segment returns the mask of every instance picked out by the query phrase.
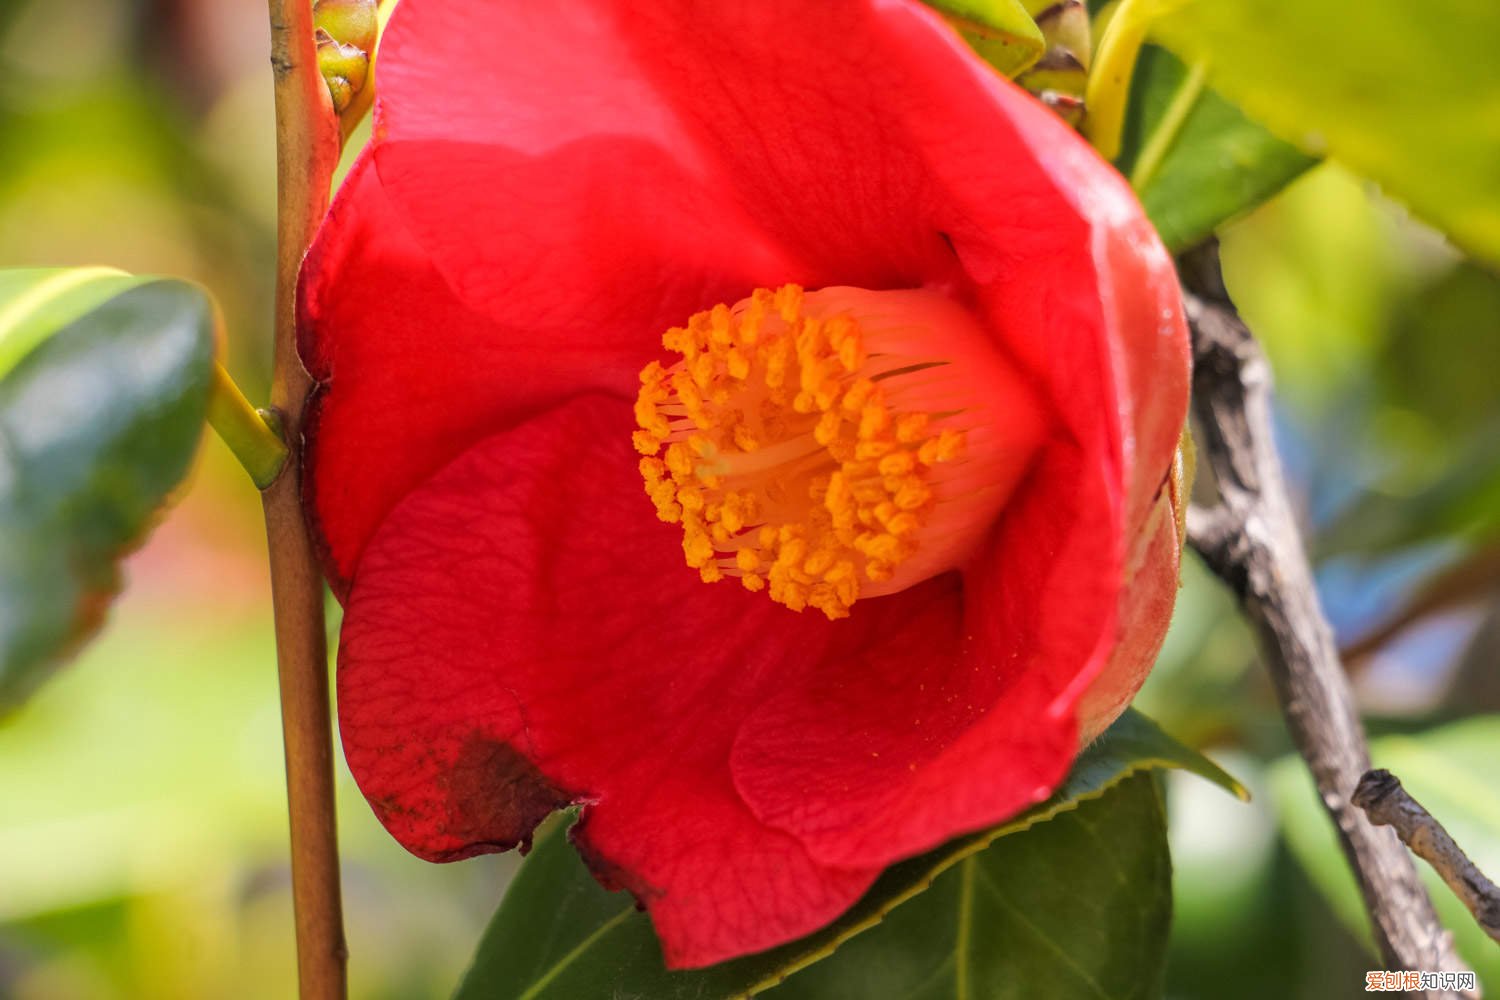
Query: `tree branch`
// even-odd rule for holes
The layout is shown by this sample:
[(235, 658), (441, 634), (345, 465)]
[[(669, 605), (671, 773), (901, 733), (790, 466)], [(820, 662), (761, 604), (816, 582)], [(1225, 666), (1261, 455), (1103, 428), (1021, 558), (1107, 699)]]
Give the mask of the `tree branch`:
[(1475, 866), (1442, 825), (1405, 790), (1397, 777), (1383, 769), (1366, 772), (1356, 788), (1351, 801), (1366, 813), (1372, 823), (1391, 826), (1411, 851), (1428, 862), (1470, 911), (1481, 928), (1493, 939), (1500, 943), (1500, 889)]
[[(1307, 764), (1361, 889), (1379, 949), (1388, 970), (1460, 971), (1450, 935), (1442, 928), (1410, 858), (1392, 832), (1374, 827), (1349, 799), (1360, 777), (1370, 766), (1367, 743), (1314, 584), (1285, 485), (1273, 435), (1270, 368), (1253, 337), (1237, 315), (1223, 285), (1215, 242), (1181, 259), (1187, 313), (1194, 339), (1193, 408), (1201, 432), (1199, 454), (1216, 476), (1221, 501), (1214, 508), (1190, 512), (1188, 539), (1210, 568), (1232, 588), (1255, 631), (1294, 742)], [(1426, 996), (1445, 999), (1459, 994), (1431, 990)]]
[(292, 873), (300, 995), (305, 1000), (342, 1000), (346, 992), (346, 963), (335, 817), (332, 743), (322, 583), (300, 505), (301, 419), (310, 380), (296, 353), (294, 298), (300, 262), (327, 207), (331, 178), (339, 153), (338, 122), (316, 61), (310, 0), (269, 0), (275, 101), (278, 179), (278, 231), (272, 407), (280, 414), (290, 452), (279, 476), (262, 492), (269, 550), (288, 790)]

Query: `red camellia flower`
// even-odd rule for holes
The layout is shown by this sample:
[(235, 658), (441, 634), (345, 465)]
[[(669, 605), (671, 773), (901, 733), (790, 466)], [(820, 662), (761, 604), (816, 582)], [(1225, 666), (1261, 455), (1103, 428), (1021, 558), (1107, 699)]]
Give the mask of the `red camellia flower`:
[(1122, 711), (1155, 656), (1176, 589), (1178, 545), (1169, 472), (1187, 406), (1188, 350), (1173, 266), (1125, 183), (1066, 126), (975, 58), (937, 15), (907, 0), (499, 3), (482, 0), (402, 0), (382, 45), (375, 137), (348, 177), (305, 265), (300, 307), (303, 358), (318, 383), (307, 427), (306, 500), (331, 582), (346, 608), (338, 664), (338, 706), (347, 761), (380, 820), (413, 853), (440, 862), (524, 844), (549, 811), (581, 804), (572, 839), (603, 883), (631, 890), (654, 919), (669, 965), (698, 966), (803, 936), (848, 908), (887, 864), (1001, 820), (1050, 793), (1085, 742)]

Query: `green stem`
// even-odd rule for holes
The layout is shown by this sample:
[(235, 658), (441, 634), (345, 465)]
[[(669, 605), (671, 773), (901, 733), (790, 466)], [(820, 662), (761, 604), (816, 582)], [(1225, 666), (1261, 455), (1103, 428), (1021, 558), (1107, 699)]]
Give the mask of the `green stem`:
[(1084, 134), (1105, 159), (1114, 160), (1119, 154), (1131, 80), (1140, 50), (1145, 41), (1150, 19), (1141, 0), (1123, 0), (1108, 22), (1099, 43), (1090, 71), (1085, 97), (1087, 113), (1082, 130)]
[(221, 363), (216, 362), (208, 406), (208, 422), (246, 470), (257, 487), (263, 490), (276, 480), (287, 458), (288, 450), (277, 430), (262, 413), (252, 406)]
[(1175, 142), (1204, 89), (1208, 68), (1206, 61), (1195, 64), (1179, 86), (1172, 99), (1139, 155), (1129, 178), (1132, 186), (1138, 193), (1142, 192), (1154, 177)]

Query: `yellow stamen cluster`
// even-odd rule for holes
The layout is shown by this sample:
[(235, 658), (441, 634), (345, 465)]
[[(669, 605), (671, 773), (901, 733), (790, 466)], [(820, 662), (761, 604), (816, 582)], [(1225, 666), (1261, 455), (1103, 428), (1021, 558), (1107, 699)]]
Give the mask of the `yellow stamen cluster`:
[(732, 309), (721, 304), (666, 332), (662, 344), (683, 358), (668, 369), (656, 361), (644, 368), (635, 413), (640, 430), (633, 435), (647, 492), (662, 520), (683, 525), (685, 559), (710, 583), (734, 575), (752, 592), (767, 588), (771, 598), (797, 611), (811, 605), (833, 618), (844, 617), (866, 583), (885, 582), (918, 545), (916, 537), (934, 503), (929, 470), (958, 456), (963, 446), (963, 432), (935, 427), (931, 413), (895, 411), (888, 402), (885, 381), (919, 365), (869, 355), (858, 323), (848, 315), (809, 316), (801, 287), (789, 284), (774, 292), (763, 288)]

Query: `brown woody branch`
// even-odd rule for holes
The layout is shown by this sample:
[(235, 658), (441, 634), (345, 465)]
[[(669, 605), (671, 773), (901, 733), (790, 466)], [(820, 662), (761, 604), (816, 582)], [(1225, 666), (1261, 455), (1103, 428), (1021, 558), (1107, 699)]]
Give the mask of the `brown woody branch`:
[(1411, 851), (1428, 862), (1470, 911), (1481, 928), (1493, 939), (1500, 943), (1500, 888), (1488, 879), (1466, 855), (1442, 825), (1405, 790), (1398, 778), (1385, 769), (1366, 772), (1356, 788), (1352, 800), (1374, 824), (1391, 826)]
[[(1273, 437), (1270, 369), (1253, 336), (1237, 315), (1222, 282), (1216, 241), (1184, 256), (1181, 263), (1187, 313), (1193, 336), (1193, 408), (1198, 427), (1200, 463), (1212, 469), (1220, 497), (1217, 506), (1189, 509), (1188, 539), (1210, 568), (1233, 590), (1254, 630), (1294, 742), (1308, 766), (1358, 882), (1386, 968), (1453, 972), (1462, 969), (1409, 856), (1391, 831), (1375, 828), (1349, 799), (1370, 762), (1367, 744), (1333, 638), (1320, 604), (1285, 485)], [(1454, 997), (1449, 991), (1430, 991), (1427, 997)]]
[(296, 353), (294, 299), (300, 262), (326, 210), (332, 174), (339, 154), (338, 122), (316, 61), (310, 0), (269, 0), (278, 169), (278, 230), (272, 406), (280, 417), (290, 452), (279, 476), (262, 493), (267, 528), (288, 791), (293, 895), (301, 1000), (342, 1000), (346, 993), (346, 963), (335, 817), (332, 742), (322, 583), (300, 505), (300, 453), (302, 412), (311, 382)]

